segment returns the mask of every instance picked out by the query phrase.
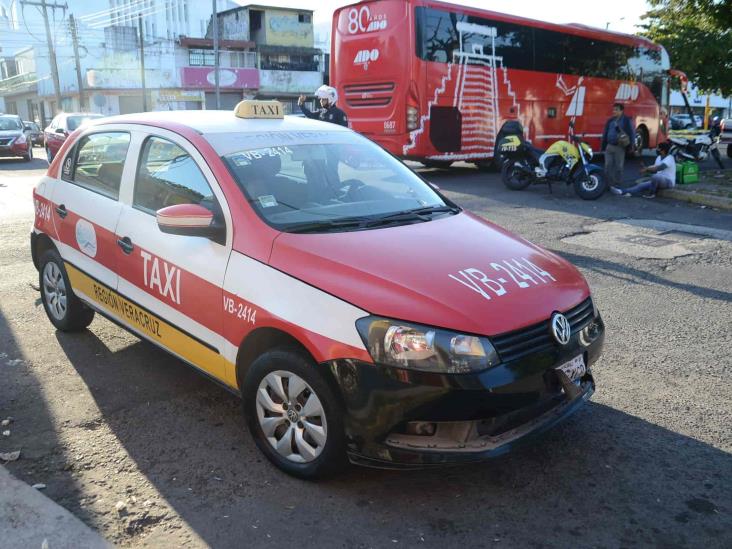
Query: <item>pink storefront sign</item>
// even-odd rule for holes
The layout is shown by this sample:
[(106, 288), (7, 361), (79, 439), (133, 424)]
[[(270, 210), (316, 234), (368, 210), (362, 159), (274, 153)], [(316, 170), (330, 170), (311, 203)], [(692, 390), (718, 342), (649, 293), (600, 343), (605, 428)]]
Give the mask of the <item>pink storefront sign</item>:
[[(259, 86), (259, 73), (257, 69), (253, 68), (221, 68), (219, 71), (219, 82), (221, 88), (250, 88), (257, 89)], [(215, 76), (213, 68), (209, 67), (182, 67), (182, 85), (185, 87), (190, 87), (202, 89), (213, 89), (215, 84)]]

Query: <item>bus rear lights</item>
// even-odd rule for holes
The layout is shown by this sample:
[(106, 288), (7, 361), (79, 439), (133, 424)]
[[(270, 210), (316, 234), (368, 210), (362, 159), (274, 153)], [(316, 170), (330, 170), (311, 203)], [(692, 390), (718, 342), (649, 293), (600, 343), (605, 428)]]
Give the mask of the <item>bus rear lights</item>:
[(419, 113), (417, 107), (408, 105), (406, 109), (406, 113), (407, 129), (410, 131), (417, 129), (418, 125)]

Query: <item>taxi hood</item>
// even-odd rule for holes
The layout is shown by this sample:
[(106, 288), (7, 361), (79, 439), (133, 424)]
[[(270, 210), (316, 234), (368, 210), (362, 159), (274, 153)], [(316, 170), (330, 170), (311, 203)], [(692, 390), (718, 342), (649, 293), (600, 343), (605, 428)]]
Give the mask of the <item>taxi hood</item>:
[[(484, 335), (496, 335), (548, 319), (552, 312), (570, 309), (589, 296), (588, 285), (577, 269), (563, 259), (474, 215), (464, 212), (426, 222), (372, 230), (321, 234), (301, 234), (283, 233), (275, 239), (270, 262), (273, 267), (376, 315)], [(327, 311), (313, 311), (312, 314), (327, 314)]]

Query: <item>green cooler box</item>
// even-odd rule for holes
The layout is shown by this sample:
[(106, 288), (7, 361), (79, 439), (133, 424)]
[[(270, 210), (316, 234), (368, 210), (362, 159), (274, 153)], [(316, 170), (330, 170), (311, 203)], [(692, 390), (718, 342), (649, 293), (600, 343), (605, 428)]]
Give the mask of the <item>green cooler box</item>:
[(697, 183), (699, 180), (699, 167), (694, 161), (686, 161), (676, 166), (676, 184), (686, 184)]

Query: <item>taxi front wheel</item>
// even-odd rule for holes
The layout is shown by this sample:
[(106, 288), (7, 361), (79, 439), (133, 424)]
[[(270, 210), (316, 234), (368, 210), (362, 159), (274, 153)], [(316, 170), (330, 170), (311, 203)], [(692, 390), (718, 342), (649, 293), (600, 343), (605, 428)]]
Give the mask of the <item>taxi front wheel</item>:
[(39, 280), (42, 302), (48, 318), (57, 329), (63, 331), (78, 331), (84, 329), (93, 321), (94, 311), (83, 304), (73, 292), (62, 259), (55, 250), (48, 250), (40, 257)]
[(317, 371), (315, 363), (294, 351), (277, 349), (265, 353), (256, 359), (249, 368), (243, 387), (243, 406), (248, 427), (258, 447), (272, 463), (291, 475), (306, 479), (322, 478), (336, 473), (346, 462), (346, 452), (342, 410), (330, 387)]

